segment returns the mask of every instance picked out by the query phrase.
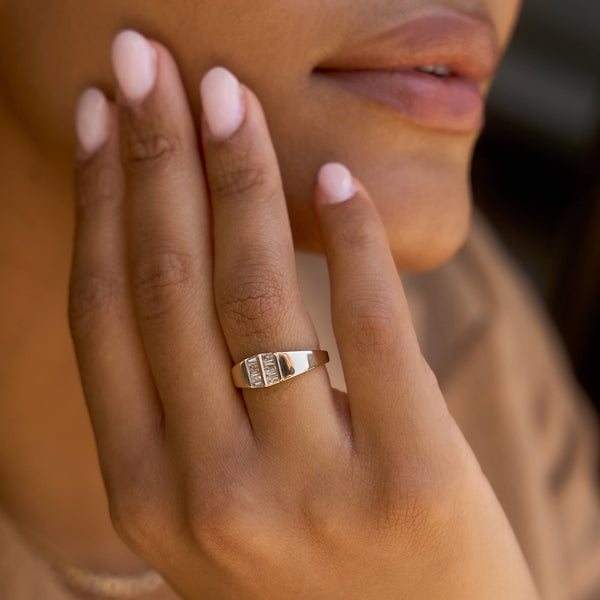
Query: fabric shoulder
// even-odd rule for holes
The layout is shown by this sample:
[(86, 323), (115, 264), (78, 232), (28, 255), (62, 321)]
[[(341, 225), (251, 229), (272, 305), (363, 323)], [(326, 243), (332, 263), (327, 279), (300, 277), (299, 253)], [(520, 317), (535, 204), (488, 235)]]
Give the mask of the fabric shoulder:
[(531, 284), (482, 215), (475, 212), (472, 228), (465, 245), (448, 263), (431, 273), (402, 276), (423, 351), (436, 374), (451, 410), (473, 448), (507, 513), (541, 588), (548, 591), (544, 597), (570, 600), (600, 598), (600, 498), (598, 480), (598, 419), (592, 406), (576, 379), (558, 333)]

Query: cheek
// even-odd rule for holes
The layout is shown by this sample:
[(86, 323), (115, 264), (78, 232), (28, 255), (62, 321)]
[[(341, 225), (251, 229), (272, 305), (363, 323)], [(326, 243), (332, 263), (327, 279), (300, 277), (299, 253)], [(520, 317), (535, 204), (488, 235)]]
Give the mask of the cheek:
[(6, 72), (0, 65), (0, 78), (5, 86), (2, 92), (11, 109), (38, 147), (44, 148), (53, 160), (69, 161), (74, 151), (73, 113), (79, 93), (88, 85), (98, 85), (110, 98), (114, 98), (115, 81), (110, 68), (110, 45), (115, 34), (122, 28), (131, 27), (164, 44), (173, 54), (178, 64), (192, 108), (199, 115), (200, 104), (197, 88), (202, 75), (209, 67), (220, 63), (232, 69), (238, 77), (253, 88), (263, 87), (289, 89), (291, 81), (305, 79), (313, 64), (312, 55), (320, 55), (319, 39), (324, 40), (323, 25), (318, 27), (322, 13), (306, 2), (281, 2), (277, 0), (193, 0), (174, 0), (168, 3), (163, 0), (64, 0), (59, 10), (53, 4), (39, 1), (9, 3), (5, 23), (0, 18), (0, 51), (12, 61)]
[(501, 48), (505, 50), (507, 46), (510, 42), (522, 7), (522, 0), (489, 0), (488, 3), (490, 14), (498, 32)]

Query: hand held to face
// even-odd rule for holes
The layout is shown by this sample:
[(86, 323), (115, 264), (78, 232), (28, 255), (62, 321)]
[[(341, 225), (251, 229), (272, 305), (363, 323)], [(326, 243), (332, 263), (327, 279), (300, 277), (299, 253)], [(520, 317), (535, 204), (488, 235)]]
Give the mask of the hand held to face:
[(174, 58), (164, 46), (130, 31), (118, 35), (113, 46), (113, 63), (119, 86), (114, 104), (98, 90), (85, 91), (78, 104), (77, 129), (80, 142), (76, 166), (77, 220), (69, 305), (70, 324), (114, 524), (126, 543), (160, 571), (183, 598), (322, 598), (531, 599), (537, 596), (518, 544), (499, 504), (463, 436), (449, 414), (435, 378), (421, 354), (384, 228), (368, 193), (342, 164), (322, 166), (316, 181), (315, 208), (324, 241), (331, 280), (333, 322), (348, 388), (347, 396), (331, 389), (325, 368), (318, 367), (288, 381), (257, 389), (236, 389), (231, 378), (231, 366), (258, 353), (319, 348), (318, 337), (303, 304), (296, 280), (293, 243), (277, 159), (258, 97), (221, 66), (210, 70), (201, 82), (200, 142)]

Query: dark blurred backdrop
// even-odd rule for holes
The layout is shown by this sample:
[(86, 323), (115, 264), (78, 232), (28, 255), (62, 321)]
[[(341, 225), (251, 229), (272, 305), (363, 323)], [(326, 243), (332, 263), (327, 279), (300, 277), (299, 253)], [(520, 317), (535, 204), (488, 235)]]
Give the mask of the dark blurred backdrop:
[(524, 0), (522, 16), (489, 98), (486, 126), (477, 148), (473, 165), (473, 184), (476, 203), (490, 219), (511, 253), (516, 257), (535, 285), (559, 328), (577, 375), (596, 405), (600, 409), (600, 367), (597, 362), (600, 352), (600, 0)]

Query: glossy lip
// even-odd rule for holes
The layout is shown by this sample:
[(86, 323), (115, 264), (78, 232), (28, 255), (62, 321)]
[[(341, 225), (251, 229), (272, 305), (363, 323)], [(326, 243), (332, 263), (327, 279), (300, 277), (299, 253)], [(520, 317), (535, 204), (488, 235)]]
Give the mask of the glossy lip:
[[(315, 67), (313, 75), (326, 77), (350, 90), (396, 109), (418, 124), (429, 128), (460, 132), (467, 132), (481, 127), (484, 103), (482, 89), (497, 67), (499, 58), (498, 38), (493, 25), (487, 20), (439, 9), (413, 19), (373, 37), (346, 48), (327, 58)], [(444, 65), (450, 68), (452, 76), (440, 77), (415, 70), (424, 65)]]

